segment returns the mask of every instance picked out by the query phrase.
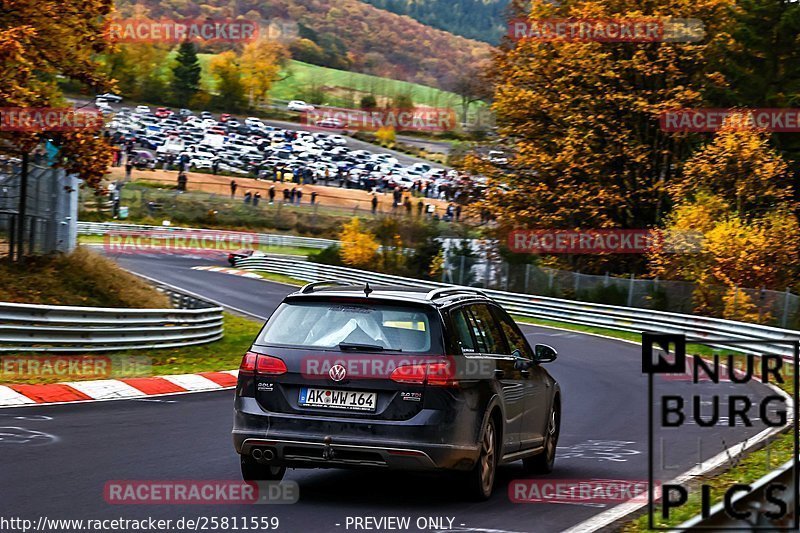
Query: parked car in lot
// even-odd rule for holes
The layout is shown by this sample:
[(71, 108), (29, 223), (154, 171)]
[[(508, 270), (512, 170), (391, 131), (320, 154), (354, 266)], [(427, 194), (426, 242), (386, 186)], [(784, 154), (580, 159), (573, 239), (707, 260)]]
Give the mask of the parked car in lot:
[(145, 105), (138, 105), (135, 109), (135, 113), (146, 115), (150, 115), (151, 111), (149, 107)]
[(96, 99), (103, 99), (108, 102), (118, 103), (122, 101), (124, 97), (111, 93), (104, 93), (99, 95), (98, 96), (97, 94)]
[(290, 101), (287, 105), (287, 109), (291, 111), (301, 112), (314, 111), (316, 107), (303, 101), (297, 100), (293, 100), (295, 101)]
[(345, 126), (343, 122), (337, 119), (331, 118), (328, 118), (317, 121), (315, 124), (316, 126), (324, 128), (337, 129), (341, 129)]
[(546, 345), (531, 346), (506, 310), (478, 290), (462, 288), (425, 289), (382, 287), (336, 281), (313, 283), (286, 297), (262, 329), (241, 363), (235, 397), (233, 436), (235, 451), (239, 453), (244, 480), (280, 480), (288, 468), (381, 468), (458, 473), (470, 496), (482, 500), (491, 497), (497, 465), (522, 460), (526, 473), (545, 474), (553, 470), (561, 420), (561, 392), (558, 384), (541, 365), (556, 360), (556, 350)]

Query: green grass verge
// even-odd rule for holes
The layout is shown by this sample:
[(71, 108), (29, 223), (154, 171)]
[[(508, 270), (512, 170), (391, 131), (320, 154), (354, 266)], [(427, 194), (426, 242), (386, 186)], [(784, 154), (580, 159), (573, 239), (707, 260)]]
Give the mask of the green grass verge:
[[(143, 377), (162, 375), (231, 370), (238, 368), (243, 355), (250, 347), (263, 323), (225, 313), (224, 318), (225, 335), (221, 340), (208, 344), (184, 347), (148, 350), (128, 350), (106, 354), (102, 353), (70, 356), (70, 358), (84, 358), (88, 360), (102, 358), (110, 362), (110, 375), (60, 376), (49, 376), (43, 375), (32, 378), (17, 377), (4, 374), (0, 365), (0, 381), (4, 384), (38, 384), (97, 379)], [(39, 354), (9, 354), (0, 358), (9, 360), (21, 356), (38, 356), (47, 357), (55, 354), (37, 353)]]
[[(257, 244), (259, 245), (254, 245), (255, 249), (268, 253), (307, 257), (312, 254), (319, 252), (319, 250), (314, 248), (297, 247), (265, 245)], [(105, 236), (101, 235), (78, 235), (78, 242), (82, 244), (101, 244), (105, 243)]]
[(296, 286), (302, 286), (308, 283), (307, 281), (300, 280), (287, 275), (260, 271), (252, 271), (256, 274), (267, 280), (286, 284)]

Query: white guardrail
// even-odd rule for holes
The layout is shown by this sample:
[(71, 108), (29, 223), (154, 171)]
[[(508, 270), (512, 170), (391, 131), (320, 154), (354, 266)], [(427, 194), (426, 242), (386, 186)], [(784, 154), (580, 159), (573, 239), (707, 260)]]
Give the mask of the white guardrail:
[(179, 347), (209, 343), (221, 339), (223, 335), (223, 309), (204, 300), (163, 287), (158, 289), (170, 296), (175, 309), (142, 309), (57, 306), (10, 303), (0, 303), (0, 352), (92, 352)]
[[(501, 304), (512, 314), (527, 317), (639, 333), (644, 331), (683, 334), (689, 339), (714, 346), (714, 340), (740, 340), (783, 341), (800, 339), (800, 331), (789, 330), (755, 324), (750, 324), (722, 319), (615, 306), (494, 290), (480, 289)], [(376, 284), (432, 288), (454, 286), (449, 284), (414, 279), (282, 257), (250, 258), (237, 261), (236, 266), (244, 270), (260, 271), (283, 274), (297, 279), (311, 282), (336, 279)], [(768, 344), (752, 348), (738, 346), (737, 351), (745, 353), (778, 355), (789, 359), (794, 355), (790, 345)], [(729, 345), (718, 346), (730, 349)]]
[[(238, 232), (222, 230), (216, 230), (181, 227), (144, 225), (116, 223), (86, 222), (77, 222), (78, 235), (105, 235), (115, 233), (158, 232), (172, 233), (177, 232), (206, 232), (224, 235), (239, 235), (246, 232)], [(324, 249), (332, 245), (339, 244), (336, 240), (276, 234), (251, 233), (257, 240), (258, 244), (268, 246), (295, 247), (317, 249)]]

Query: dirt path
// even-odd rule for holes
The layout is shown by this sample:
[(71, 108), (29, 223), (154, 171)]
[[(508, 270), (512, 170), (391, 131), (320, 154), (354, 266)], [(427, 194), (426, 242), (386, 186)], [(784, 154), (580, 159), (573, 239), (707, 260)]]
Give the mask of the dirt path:
[[(232, 179), (236, 181), (238, 186), (235, 196), (241, 198), (248, 191), (261, 193), (262, 198), (267, 198), (267, 192), (271, 186), (275, 186), (276, 198), (282, 198), (283, 188), (299, 187), (293, 183), (275, 183), (271, 180), (258, 180), (247, 177), (238, 177), (234, 178), (203, 173), (187, 172), (187, 190), (205, 192), (230, 196), (230, 183)], [(341, 188), (333, 186), (311, 185), (302, 185), (304, 203), (308, 203), (312, 191), (318, 192), (317, 201), (323, 205), (339, 207), (369, 209), (372, 196), (369, 192), (362, 190)], [(171, 185), (177, 185), (177, 171), (153, 170), (138, 171), (134, 169), (132, 175), (134, 181), (156, 182)], [(437, 205), (437, 212), (442, 216), (448, 202), (422, 197), (423, 203)], [(122, 180), (124, 176), (124, 167), (111, 167), (109, 175), (110, 180)], [(391, 203), (391, 193), (378, 193), (380, 204)], [(418, 198), (412, 198), (412, 203), (416, 209)]]

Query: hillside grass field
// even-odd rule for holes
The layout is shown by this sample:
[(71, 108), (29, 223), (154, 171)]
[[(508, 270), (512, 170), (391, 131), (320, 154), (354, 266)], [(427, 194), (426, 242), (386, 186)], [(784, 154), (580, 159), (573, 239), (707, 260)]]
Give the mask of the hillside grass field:
[[(461, 98), (454, 93), (419, 84), (364, 74), (334, 69), (310, 64), (294, 60), (290, 60), (286, 69), (281, 75), (283, 79), (276, 83), (270, 93), (271, 98), (278, 100), (313, 100), (312, 94), (324, 94), (322, 104), (340, 107), (357, 107), (362, 96), (369, 94), (375, 95), (379, 105), (386, 105), (399, 95), (410, 95), (414, 103), (437, 107), (456, 107), (460, 105)], [(212, 91), (215, 85), (208, 68), (214, 54), (197, 54), (202, 68), (202, 83)]]

